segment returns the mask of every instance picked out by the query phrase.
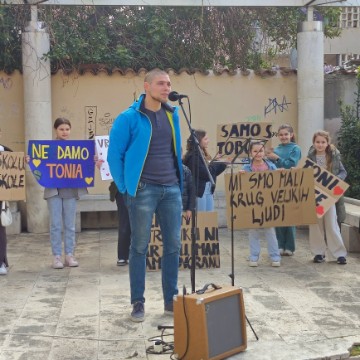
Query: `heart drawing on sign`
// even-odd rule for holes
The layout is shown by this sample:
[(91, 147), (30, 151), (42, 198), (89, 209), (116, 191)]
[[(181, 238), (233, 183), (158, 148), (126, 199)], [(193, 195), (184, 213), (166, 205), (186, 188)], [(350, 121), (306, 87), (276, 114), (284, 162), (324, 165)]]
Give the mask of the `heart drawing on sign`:
[(35, 167), (37, 167), (41, 164), (41, 160), (39, 159), (33, 159), (32, 161)]
[(341, 195), (345, 192), (344, 191), (340, 186), (336, 186), (333, 191), (333, 194), (336, 195)]
[(320, 205), (316, 207), (316, 210), (317, 214), (322, 215), (324, 214), (324, 210), (323, 206)]
[(92, 183), (93, 181), (93, 177), (87, 177), (86, 176), (85, 181), (88, 185)]

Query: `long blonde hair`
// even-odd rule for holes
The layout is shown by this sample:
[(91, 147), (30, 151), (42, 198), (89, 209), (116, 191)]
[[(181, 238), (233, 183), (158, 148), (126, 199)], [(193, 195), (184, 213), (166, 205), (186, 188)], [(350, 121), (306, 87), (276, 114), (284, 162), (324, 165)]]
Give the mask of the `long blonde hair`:
[[(332, 144), (331, 143), (331, 138), (329, 132), (328, 132), (324, 130), (319, 130), (315, 132), (312, 139), (312, 143), (314, 144), (316, 137), (320, 136), (326, 139), (326, 140), (328, 144), (325, 150), (326, 160), (326, 168), (328, 171), (332, 171), (332, 165), (333, 151), (337, 148)], [(316, 154), (316, 149), (314, 149), (315, 151)]]

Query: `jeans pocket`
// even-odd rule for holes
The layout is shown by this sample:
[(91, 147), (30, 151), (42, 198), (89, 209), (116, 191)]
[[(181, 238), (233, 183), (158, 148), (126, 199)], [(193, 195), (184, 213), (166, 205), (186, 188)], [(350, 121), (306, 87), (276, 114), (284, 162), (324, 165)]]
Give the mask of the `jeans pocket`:
[(137, 188), (137, 191), (140, 191), (145, 189), (146, 185), (146, 183), (142, 181), (139, 181)]

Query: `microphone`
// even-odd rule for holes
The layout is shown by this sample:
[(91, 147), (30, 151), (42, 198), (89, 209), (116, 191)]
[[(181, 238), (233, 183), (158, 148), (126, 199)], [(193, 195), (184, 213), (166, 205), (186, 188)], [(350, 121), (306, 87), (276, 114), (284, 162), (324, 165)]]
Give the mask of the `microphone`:
[(179, 94), (178, 92), (174, 91), (173, 91), (169, 93), (168, 98), (171, 101), (177, 101), (182, 99), (183, 98), (188, 98), (188, 96), (186, 95)]

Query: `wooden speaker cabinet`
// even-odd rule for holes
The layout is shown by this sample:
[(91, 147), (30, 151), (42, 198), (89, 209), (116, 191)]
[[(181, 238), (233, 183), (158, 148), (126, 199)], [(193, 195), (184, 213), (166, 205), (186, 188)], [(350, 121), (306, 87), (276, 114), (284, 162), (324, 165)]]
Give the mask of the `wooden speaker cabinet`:
[(231, 286), (222, 286), (221, 288), (208, 290), (201, 294), (194, 293), (194, 294), (182, 296), (179, 295), (174, 298), (174, 353), (177, 354), (178, 359), (187, 360), (219, 360), (245, 350), (247, 346), (247, 342), (245, 316), (245, 312), (242, 289)]

